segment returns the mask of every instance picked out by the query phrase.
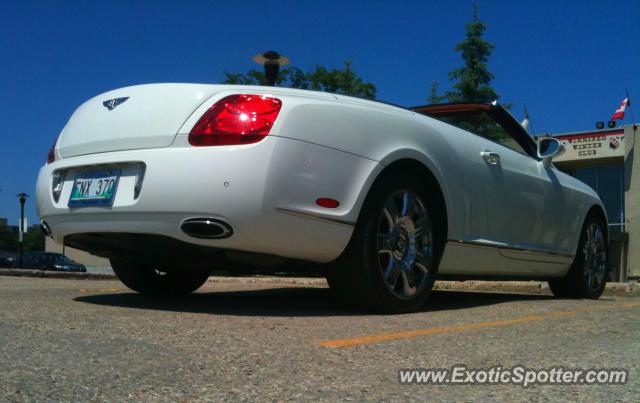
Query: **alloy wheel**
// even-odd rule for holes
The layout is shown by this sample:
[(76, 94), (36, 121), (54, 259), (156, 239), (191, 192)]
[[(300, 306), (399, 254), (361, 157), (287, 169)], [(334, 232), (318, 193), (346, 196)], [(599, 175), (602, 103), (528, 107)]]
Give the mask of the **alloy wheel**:
[(391, 194), (385, 201), (379, 218), (377, 250), (379, 267), (385, 284), (390, 291), (398, 298), (407, 300), (421, 294), (424, 289), (428, 286), (430, 278), (433, 274), (433, 260), (434, 246), (432, 223), (424, 202), (413, 190), (403, 190)]
[(592, 223), (585, 229), (585, 241), (582, 249), (584, 260), (584, 273), (589, 289), (594, 290), (599, 289), (605, 280), (607, 269), (607, 261), (605, 241), (601, 228), (597, 223)]

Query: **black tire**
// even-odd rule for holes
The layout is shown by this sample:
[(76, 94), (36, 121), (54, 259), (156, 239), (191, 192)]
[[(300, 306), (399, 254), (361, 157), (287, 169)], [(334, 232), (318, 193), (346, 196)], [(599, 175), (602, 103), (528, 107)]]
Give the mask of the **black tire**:
[(170, 295), (186, 295), (191, 293), (201, 287), (207, 280), (210, 274), (210, 270), (183, 270), (172, 268), (164, 268), (154, 264), (118, 259), (111, 259), (111, 266), (120, 281), (129, 288), (137, 292), (145, 294)]
[[(605, 288), (608, 274), (608, 242), (605, 221), (598, 216), (593, 214), (588, 216), (583, 225), (576, 255), (573, 263), (566, 275), (560, 278), (549, 280), (549, 286), (555, 297), (572, 298), (599, 299)], [(600, 241), (595, 242), (600, 245), (597, 253), (590, 239), (597, 236), (589, 232), (595, 228), (599, 231)]]
[[(389, 313), (403, 313), (416, 311), (421, 308), (431, 293), (437, 271), (437, 266), (443, 243), (443, 229), (438, 227), (439, 220), (434, 219), (436, 214), (442, 214), (433, 196), (433, 189), (429, 190), (425, 180), (403, 171), (393, 171), (388, 172), (378, 179), (367, 196), (350, 242), (345, 251), (328, 269), (326, 275), (330, 288), (334, 290), (343, 298), (366, 308)], [(401, 203), (395, 205), (406, 211), (404, 198), (410, 199), (411, 193), (416, 197), (410, 212), (403, 216), (398, 215), (398, 222), (411, 216), (425, 225), (420, 226), (424, 230), (411, 232), (398, 224), (394, 226), (387, 207), (391, 206), (398, 196), (402, 198)], [(386, 277), (383, 271), (394, 274)], [(422, 233), (422, 239), (418, 238), (417, 232)], [(411, 256), (416, 256), (412, 264)], [(406, 290), (415, 293), (411, 296)], [(400, 265), (406, 269), (399, 269)], [(405, 288), (405, 284), (412, 287)]]

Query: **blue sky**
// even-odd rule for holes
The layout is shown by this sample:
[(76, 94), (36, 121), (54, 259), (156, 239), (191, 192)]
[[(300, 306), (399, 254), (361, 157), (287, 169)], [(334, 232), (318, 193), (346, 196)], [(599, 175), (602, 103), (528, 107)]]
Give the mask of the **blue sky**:
[[(272, 48), (290, 57), (294, 65), (307, 70), (318, 64), (338, 68), (344, 60), (351, 59), (358, 74), (378, 87), (378, 99), (409, 106), (425, 103), (432, 81), (438, 81), (442, 90), (449, 89), (448, 72), (462, 63), (453, 46), (464, 38), (464, 24), (471, 19), (472, 1), (247, 1), (53, 1), (5, 0), (0, 3), (0, 189), (0, 215), (17, 224), (18, 212), (17, 192), (24, 191), (33, 195), (38, 170), (44, 161), (47, 150), (75, 108), (86, 99), (105, 91), (127, 85), (155, 82), (185, 82), (216, 83), (224, 79), (223, 71), (239, 72), (254, 68), (251, 55)], [(640, 1), (488, 1), (478, 0), (479, 16), (488, 26), (485, 37), (496, 46), (488, 66), (496, 77), (493, 84), (503, 101), (515, 104), (513, 112), (521, 118), (523, 103), (528, 106), (536, 133), (590, 130), (596, 120), (607, 120), (629, 89), (632, 99), (640, 97)], [(37, 222), (33, 199), (27, 201), (29, 223)]]

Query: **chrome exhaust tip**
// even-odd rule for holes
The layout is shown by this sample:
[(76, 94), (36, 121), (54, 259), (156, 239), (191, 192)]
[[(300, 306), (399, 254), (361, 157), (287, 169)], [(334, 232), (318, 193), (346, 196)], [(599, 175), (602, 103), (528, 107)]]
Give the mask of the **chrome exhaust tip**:
[(47, 222), (46, 221), (42, 221), (40, 225), (40, 228), (44, 235), (50, 237), (52, 234), (52, 232)]
[(234, 234), (230, 224), (220, 220), (211, 218), (192, 218), (183, 221), (180, 227), (183, 232), (188, 235), (195, 238), (214, 239), (218, 239), (227, 238)]

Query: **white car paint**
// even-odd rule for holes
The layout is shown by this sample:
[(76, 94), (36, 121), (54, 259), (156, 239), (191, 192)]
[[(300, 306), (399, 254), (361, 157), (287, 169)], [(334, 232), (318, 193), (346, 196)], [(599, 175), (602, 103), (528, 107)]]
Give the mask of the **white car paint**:
[[(448, 241), (439, 270), (441, 274), (476, 275), (561, 276), (567, 271), (577, 247), (581, 225), (590, 207), (603, 205), (594, 191), (586, 185), (538, 161), (427, 116), (386, 104), (326, 93), (269, 87), (183, 84), (152, 84), (119, 89), (97, 96), (79, 107), (63, 130), (54, 149), (58, 160), (42, 167), (37, 184), (37, 207), (41, 219), (47, 222), (56, 241), (62, 242), (67, 235), (90, 232), (121, 232), (164, 235), (193, 244), (232, 250), (263, 253), (318, 262), (330, 262), (339, 256), (348, 244), (365, 198), (377, 176), (387, 166), (403, 158), (419, 161), (435, 175), (447, 205)], [(268, 136), (258, 143), (234, 146), (193, 147), (187, 142), (188, 134), (200, 117), (216, 102), (228, 95), (246, 93), (273, 96), (282, 101), (282, 109)], [(125, 169), (112, 207), (67, 208), (74, 177), (84, 169), (115, 164)], [(234, 236), (224, 239), (196, 239), (180, 231), (180, 224), (186, 219), (205, 216), (220, 219), (232, 225)], [(68, 171), (59, 202), (53, 201), (52, 178), (55, 170)], [(503, 161), (498, 169), (485, 165), (479, 153), (489, 148), (498, 149)], [(321, 208), (314, 201), (323, 196), (341, 201), (338, 209)], [(110, 112), (102, 102), (119, 97), (130, 98)], [(141, 173), (144, 166), (140, 197), (134, 199), (133, 188)]]

